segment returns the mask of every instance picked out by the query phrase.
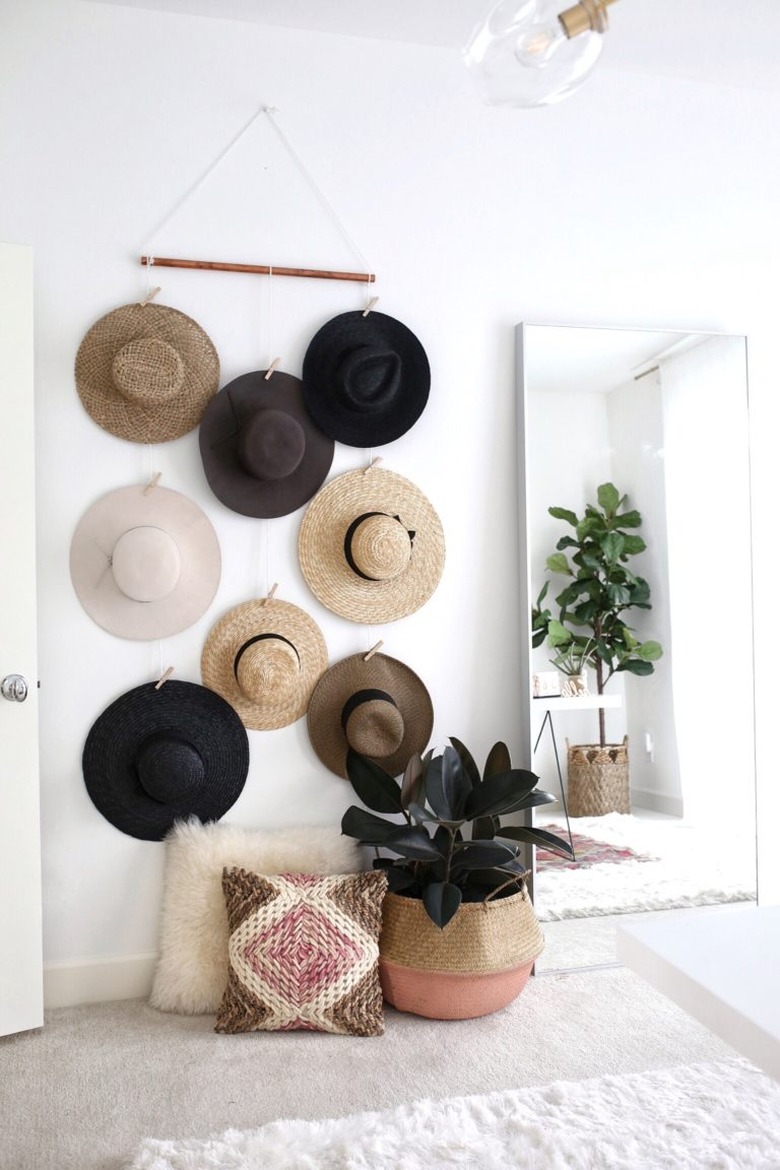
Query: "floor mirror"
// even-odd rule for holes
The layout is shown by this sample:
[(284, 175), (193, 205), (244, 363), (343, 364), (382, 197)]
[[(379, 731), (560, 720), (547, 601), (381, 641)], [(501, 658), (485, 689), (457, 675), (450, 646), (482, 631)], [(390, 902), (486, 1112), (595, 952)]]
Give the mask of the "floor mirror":
[[(745, 337), (675, 331), (524, 324), (517, 327), (521, 602), (526, 617), (521, 652), (524, 691), (523, 738), (541, 784), (557, 801), (533, 810), (533, 822), (570, 838), (576, 859), (563, 860), (540, 849), (534, 850), (533, 898), (547, 941), (536, 973), (614, 964), (615, 926), (638, 914), (675, 914), (697, 905), (721, 912), (756, 899), (756, 859), (747, 350)], [(574, 679), (574, 664), (558, 662), (549, 638), (534, 648), (532, 609), (548, 583), (542, 606), (557, 620), (560, 596), (572, 579), (550, 568), (547, 559), (561, 551), (560, 539), (577, 535), (572, 519), (599, 505), (599, 488), (608, 483), (618, 491), (621, 512), (631, 511), (644, 548), (630, 556), (630, 572), (648, 583), (650, 604), (623, 615), (638, 643), (657, 641), (663, 652), (646, 675), (617, 670), (599, 693), (592, 669)], [(567, 806), (578, 752), (601, 743), (600, 715), (607, 744), (623, 746), (626, 766), (625, 795), (613, 803), (609, 791), (590, 808), (578, 789), (576, 817)], [(577, 784), (598, 783), (577, 771)]]

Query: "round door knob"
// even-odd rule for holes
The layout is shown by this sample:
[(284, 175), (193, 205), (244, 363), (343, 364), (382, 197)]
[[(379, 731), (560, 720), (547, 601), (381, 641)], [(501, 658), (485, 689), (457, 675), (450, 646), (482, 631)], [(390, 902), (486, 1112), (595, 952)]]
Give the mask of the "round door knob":
[(16, 674), (11, 674), (4, 677), (0, 685), (0, 692), (3, 698), (9, 701), (16, 702), (22, 702), (26, 699), (28, 692), (28, 684), (23, 676)]

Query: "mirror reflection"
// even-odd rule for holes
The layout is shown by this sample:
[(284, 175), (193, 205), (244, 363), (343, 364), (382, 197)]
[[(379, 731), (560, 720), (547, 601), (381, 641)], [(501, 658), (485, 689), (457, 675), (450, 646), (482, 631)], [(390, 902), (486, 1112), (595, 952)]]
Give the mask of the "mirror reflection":
[(533, 899), (548, 943), (537, 970), (584, 967), (614, 961), (614, 928), (624, 915), (678, 912), (687, 907), (738, 905), (756, 897), (751, 570), (746, 341), (744, 337), (639, 330), (520, 325), (521, 498), (525, 495), (523, 599), (528, 615), (526, 734), (541, 785), (559, 799), (535, 812), (535, 823), (572, 837), (574, 863), (536, 850)]

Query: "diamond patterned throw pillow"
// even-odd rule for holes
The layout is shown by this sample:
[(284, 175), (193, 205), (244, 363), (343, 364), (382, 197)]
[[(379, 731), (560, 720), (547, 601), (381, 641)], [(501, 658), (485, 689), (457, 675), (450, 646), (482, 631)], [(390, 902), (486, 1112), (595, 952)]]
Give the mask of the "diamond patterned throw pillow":
[(381, 870), (342, 875), (285, 874), (267, 877), (235, 867), (224, 869), (222, 881), (229, 923), (229, 978), (215, 1026), (216, 1032), (233, 1033), (303, 1029), (364, 1036), (380, 1035), (384, 1032), (383, 1003), (378, 968), (378, 940), (382, 922), (382, 903), (388, 882)]

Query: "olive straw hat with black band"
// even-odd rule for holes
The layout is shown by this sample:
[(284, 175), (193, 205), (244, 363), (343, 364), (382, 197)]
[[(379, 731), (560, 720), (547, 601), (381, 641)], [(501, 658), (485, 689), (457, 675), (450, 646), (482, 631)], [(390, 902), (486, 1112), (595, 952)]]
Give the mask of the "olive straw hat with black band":
[(308, 708), (307, 724), (311, 744), (322, 763), (338, 776), (347, 779), (346, 760), (350, 748), (378, 764), (391, 775), (397, 776), (403, 772), (411, 756), (424, 751), (429, 743), (433, 726), (433, 706), (425, 685), (412, 669), (397, 659), (377, 652), (369, 654), (357, 654), (341, 660), (324, 673), (314, 689)]

